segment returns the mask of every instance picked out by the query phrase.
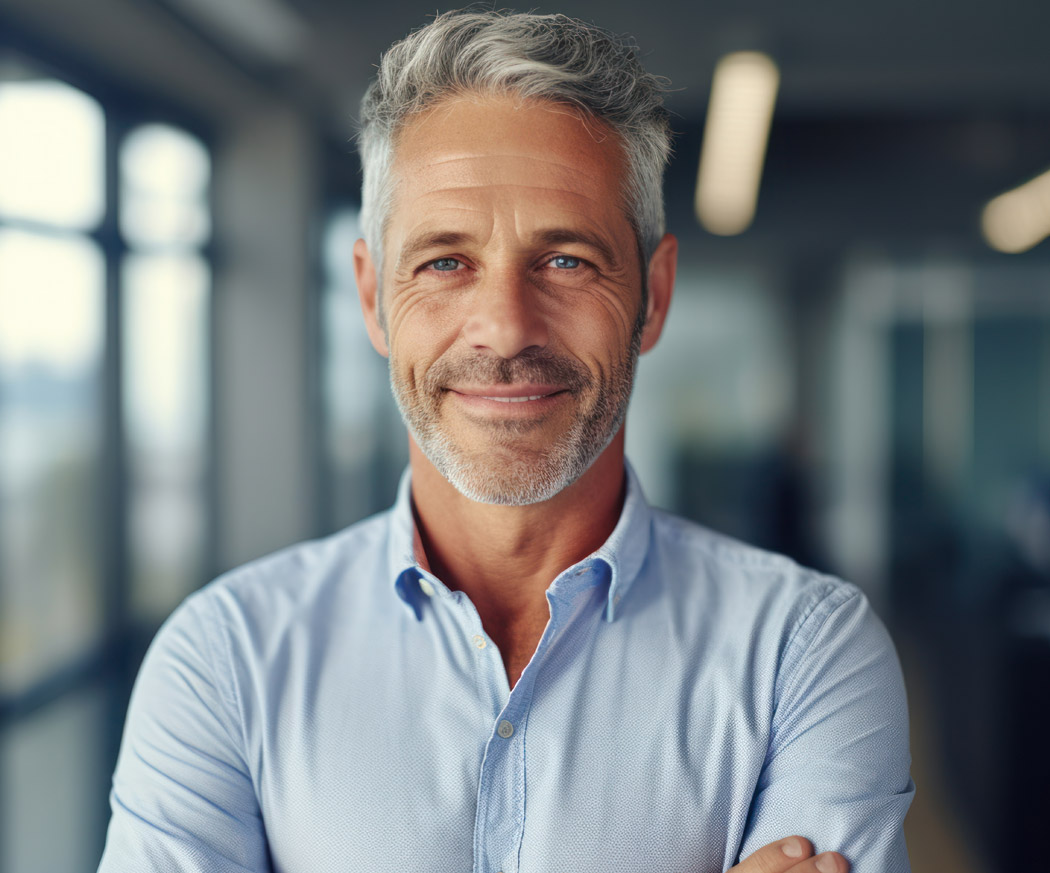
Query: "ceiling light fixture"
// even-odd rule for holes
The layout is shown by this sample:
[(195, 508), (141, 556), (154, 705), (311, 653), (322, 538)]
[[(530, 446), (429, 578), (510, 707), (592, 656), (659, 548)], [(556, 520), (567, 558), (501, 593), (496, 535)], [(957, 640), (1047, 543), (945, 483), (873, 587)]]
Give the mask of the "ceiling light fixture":
[(1050, 236), (1050, 170), (1030, 181), (991, 200), (984, 208), (981, 221), (984, 238), (992, 248), (1005, 253), (1019, 253), (1029, 250)]
[(751, 223), (754, 217), (779, 80), (779, 69), (768, 55), (758, 52), (736, 52), (723, 57), (715, 68), (702, 148), (695, 200), (696, 215), (702, 226), (713, 234), (734, 235), (743, 232)]

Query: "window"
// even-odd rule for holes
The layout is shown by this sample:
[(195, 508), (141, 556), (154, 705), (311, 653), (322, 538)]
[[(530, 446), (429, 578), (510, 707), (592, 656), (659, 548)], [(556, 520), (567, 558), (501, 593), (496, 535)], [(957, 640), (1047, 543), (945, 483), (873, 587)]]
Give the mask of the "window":
[(20, 692), (96, 642), (102, 630), (99, 592), (98, 511), (103, 497), (97, 472), (102, 466), (102, 384), (105, 311), (105, 266), (101, 248), (90, 234), (99, 230), (103, 217), (103, 113), (96, 101), (66, 84), (19, 69), (0, 80), (0, 581), (0, 691)]
[(0, 873), (38, 869), (61, 873), (92, 869), (102, 847), (109, 781), (129, 684), (142, 649), (172, 608), (210, 576), (213, 502), (207, 483), (210, 458), (211, 171), (209, 149), (187, 126), (162, 119), (105, 88), (86, 88), (17, 55), (0, 40)]

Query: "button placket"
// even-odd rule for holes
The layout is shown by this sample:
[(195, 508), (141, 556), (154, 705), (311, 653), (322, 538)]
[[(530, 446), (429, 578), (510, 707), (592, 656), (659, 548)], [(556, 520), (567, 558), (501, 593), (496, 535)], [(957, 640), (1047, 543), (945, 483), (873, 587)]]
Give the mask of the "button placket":
[(520, 845), (524, 815), (524, 760), (521, 730), (524, 724), (525, 715), (519, 703), (504, 714), (511, 718), (500, 718), (488, 743), (480, 775), (478, 806), (475, 824), (475, 871), (495, 870), (512, 871), (517, 870), (514, 858)]

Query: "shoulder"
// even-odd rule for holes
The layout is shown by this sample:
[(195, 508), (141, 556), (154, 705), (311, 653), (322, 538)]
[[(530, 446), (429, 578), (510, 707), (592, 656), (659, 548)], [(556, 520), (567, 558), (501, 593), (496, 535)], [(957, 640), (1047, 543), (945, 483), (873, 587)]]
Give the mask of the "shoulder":
[(327, 537), (295, 544), (226, 572), (187, 599), (180, 611), (201, 616), (217, 632), (255, 637), (291, 625), (311, 624), (351, 598), (375, 586), (386, 569), (390, 510), (364, 520)]
[(772, 609), (794, 632), (816, 617), (829, 614), (848, 601), (867, 602), (857, 587), (834, 576), (801, 566), (788, 557), (752, 546), (681, 517), (659, 510), (653, 510), (652, 547), (655, 561), (661, 566), (665, 583), (677, 590), (678, 597), (700, 599), (707, 605), (729, 609), (767, 613)]
[(714, 644), (721, 653), (733, 652), (746, 660), (760, 658), (779, 687), (797, 675), (801, 666), (818, 654), (876, 655), (892, 668), (896, 662), (894, 646), (864, 593), (855, 585), (834, 576), (799, 565), (790, 558), (748, 545), (666, 512), (654, 513), (649, 567), (651, 575), (676, 626), (681, 626), (683, 640), (696, 640), (698, 645)]

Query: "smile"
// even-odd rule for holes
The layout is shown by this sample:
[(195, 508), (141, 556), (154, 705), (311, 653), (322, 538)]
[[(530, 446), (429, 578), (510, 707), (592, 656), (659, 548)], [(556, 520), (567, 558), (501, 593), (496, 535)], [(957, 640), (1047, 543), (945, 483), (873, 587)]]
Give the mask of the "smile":
[(481, 396), (482, 399), (505, 403), (520, 403), (522, 402), (538, 400), (551, 395), (539, 394), (541, 395), (536, 395), (513, 397), (496, 397), (480, 395), (474, 395), (477, 396)]
[(447, 387), (442, 389), (467, 399), (481, 401), (490, 401), (500, 403), (513, 403), (534, 402), (566, 393), (566, 389), (562, 386), (548, 383), (532, 382), (533, 383), (499, 384)]
[(571, 395), (568, 390), (552, 385), (533, 384), (529, 385), (492, 385), (473, 388), (445, 389), (465, 409), (484, 417), (493, 417), (501, 420), (508, 417), (519, 419), (547, 415), (549, 411), (564, 402)]

